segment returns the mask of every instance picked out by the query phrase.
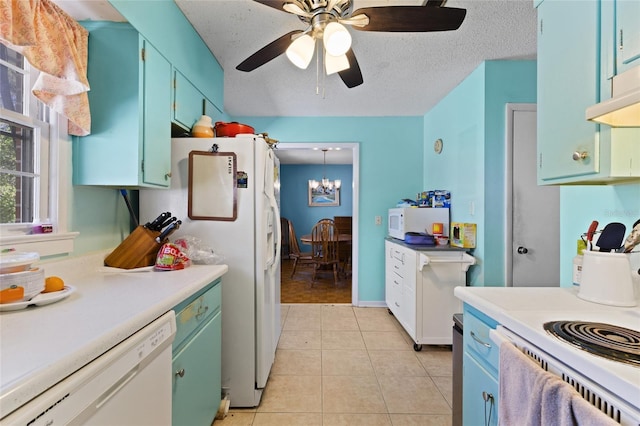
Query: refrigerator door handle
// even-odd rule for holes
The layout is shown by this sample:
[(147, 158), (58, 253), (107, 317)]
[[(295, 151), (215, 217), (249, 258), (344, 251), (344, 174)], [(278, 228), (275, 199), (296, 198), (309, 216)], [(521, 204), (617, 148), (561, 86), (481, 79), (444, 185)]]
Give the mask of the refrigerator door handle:
[[(281, 231), (280, 212), (275, 197), (275, 193), (274, 172), (273, 168), (275, 164), (273, 157), (274, 155), (272, 150), (268, 150), (266, 157), (265, 155), (264, 180), (265, 184), (264, 193), (268, 200), (273, 214), (272, 218), (275, 225), (275, 233), (274, 237), (275, 252), (273, 258), (268, 261), (266, 267), (273, 269), (280, 266), (278, 260), (281, 254)], [(271, 251), (271, 247), (269, 247), (269, 251)]]

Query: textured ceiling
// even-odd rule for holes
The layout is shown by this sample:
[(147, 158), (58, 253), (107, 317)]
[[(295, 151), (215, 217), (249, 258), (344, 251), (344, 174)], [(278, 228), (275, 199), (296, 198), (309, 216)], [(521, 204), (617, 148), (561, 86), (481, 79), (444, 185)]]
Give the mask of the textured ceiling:
[[(445, 6), (467, 8), (466, 19), (457, 31), (425, 33), (385, 33), (350, 30), (353, 38), (352, 47), (362, 70), (364, 84), (349, 90), (337, 75), (318, 78), (314, 60), (307, 70), (299, 70), (283, 55), (249, 73), (235, 70), (238, 64), (263, 46), (292, 30), (305, 29), (305, 25), (295, 16), (249, 0), (176, 0), (177, 4), (209, 47), (224, 69), (225, 110), (233, 116), (411, 116), (424, 115), (484, 60), (505, 59), (536, 59), (536, 13), (531, 0), (477, 0), (465, 1), (449, 0)], [(379, 5), (420, 5), (422, 0), (354, 0), (354, 8)]]

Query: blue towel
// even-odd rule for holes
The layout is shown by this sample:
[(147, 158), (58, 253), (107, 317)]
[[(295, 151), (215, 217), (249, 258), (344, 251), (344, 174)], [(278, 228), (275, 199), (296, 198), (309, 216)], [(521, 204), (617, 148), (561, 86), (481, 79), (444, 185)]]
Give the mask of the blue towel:
[(500, 347), (499, 403), (499, 425), (508, 426), (612, 426), (619, 425), (584, 399), (573, 387), (558, 377), (544, 370), (535, 362), (510, 343), (502, 343)]

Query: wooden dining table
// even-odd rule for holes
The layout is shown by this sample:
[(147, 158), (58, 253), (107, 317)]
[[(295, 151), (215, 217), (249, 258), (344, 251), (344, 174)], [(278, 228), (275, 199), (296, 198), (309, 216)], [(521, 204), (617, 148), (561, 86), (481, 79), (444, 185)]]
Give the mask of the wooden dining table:
[[(338, 234), (338, 242), (341, 243), (351, 243), (352, 241), (352, 235), (350, 234)], [(311, 245), (312, 243), (312, 235), (310, 234), (304, 234), (306, 235), (302, 235), (300, 239), (303, 244), (306, 244)]]

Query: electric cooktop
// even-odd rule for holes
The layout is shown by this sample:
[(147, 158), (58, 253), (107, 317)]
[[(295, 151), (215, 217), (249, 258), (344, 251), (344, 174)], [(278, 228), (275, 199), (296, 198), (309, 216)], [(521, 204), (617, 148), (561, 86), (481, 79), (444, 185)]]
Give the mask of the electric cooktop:
[(597, 322), (571, 321), (552, 321), (544, 323), (544, 329), (552, 335), (582, 350), (603, 358), (625, 363), (640, 367), (640, 331), (609, 324)]

